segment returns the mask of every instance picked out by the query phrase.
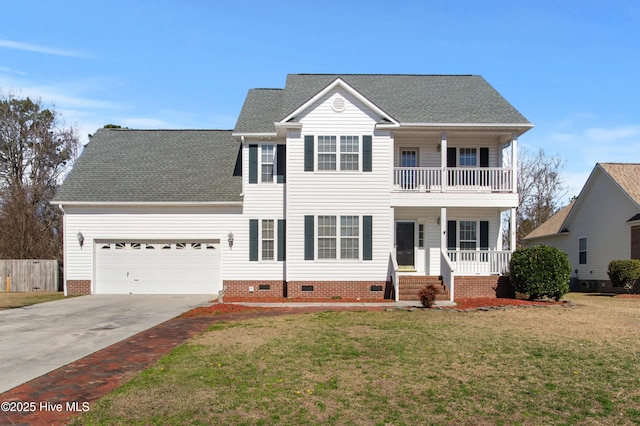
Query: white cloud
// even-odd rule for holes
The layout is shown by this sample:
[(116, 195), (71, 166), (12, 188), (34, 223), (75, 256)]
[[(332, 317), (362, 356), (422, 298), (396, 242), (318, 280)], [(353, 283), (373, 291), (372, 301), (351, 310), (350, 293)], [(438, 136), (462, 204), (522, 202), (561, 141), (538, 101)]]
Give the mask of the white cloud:
[(22, 71), (16, 70), (8, 67), (0, 66), (0, 73), (5, 73), (14, 74), (18, 75), (23, 76), (27, 75), (27, 73)]
[(34, 52), (47, 54), (59, 56), (76, 57), (82, 56), (80, 53), (69, 50), (54, 48), (26, 43), (8, 40), (0, 39), (0, 47), (8, 48), (18, 50)]
[(607, 143), (614, 140), (626, 139), (640, 136), (640, 126), (636, 125), (630, 125), (628, 126), (623, 126), (612, 128), (595, 128), (587, 129), (585, 133), (586, 137), (591, 141), (596, 142)]

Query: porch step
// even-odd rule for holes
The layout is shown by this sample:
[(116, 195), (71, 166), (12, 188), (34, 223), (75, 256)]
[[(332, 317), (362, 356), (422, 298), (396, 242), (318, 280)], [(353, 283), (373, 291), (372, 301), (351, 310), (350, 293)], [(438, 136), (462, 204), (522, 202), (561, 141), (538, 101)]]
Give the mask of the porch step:
[(450, 295), (446, 286), (439, 276), (416, 276), (413, 275), (409, 276), (399, 276), (399, 301), (419, 301), (418, 293), (426, 285), (433, 284), (440, 289), (436, 296), (436, 300), (441, 301), (450, 300)]

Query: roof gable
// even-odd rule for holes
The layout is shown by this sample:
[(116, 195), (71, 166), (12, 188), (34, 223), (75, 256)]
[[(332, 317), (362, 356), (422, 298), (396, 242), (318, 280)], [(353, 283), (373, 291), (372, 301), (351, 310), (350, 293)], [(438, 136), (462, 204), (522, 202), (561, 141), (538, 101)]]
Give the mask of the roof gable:
[(378, 115), (392, 123), (396, 122), (393, 118), (364, 96), (346, 83), (339, 77), (338, 77), (326, 87), (317, 93), (296, 109), (290, 113), (281, 120), (283, 122), (294, 120), (299, 115), (309, 108), (315, 103), (336, 89), (341, 88), (345, 90)]
[[(269, 109), (251, 103), (262, 102), (248, 95), (243, 109), (259, 115), (252, 115), (257, 124), (253, 125), (242, 113), (234, 133), (275, 133), (273, 123), (287, 120), (295, 116), (299, 109), (309, 105), (333, 84), (342, 84), (354, 93), (366, 100), (366, 104), (379, 111), (383, 117), (390, 117), (390, 121), (405, 124), (450, 125), (508, 125), (519, 128), (523, 131), (534, 126), (510, 104), (490, 85), (481, 76), (467, 75), (332, 74), (331, 74), (289, 74), (279, 99), (273, 98)], [(260, 89), (276, 91), (281, 89)], [(262, 125), (271, 122), (269, 126)]]
[(606, 173), (635, 204), (640, 208), (640, 164), (636, 163), (599, 163), (599, 165)]
[(96, 132), (91, 141), (86, 147), (52, 202), (59, 203), (232, 203), (241, 202), (242, 178), (234, 172), (238, 157), (239, 145), (232, 136), (230, 131), (202, 130), (145, 130), (101, 129)]

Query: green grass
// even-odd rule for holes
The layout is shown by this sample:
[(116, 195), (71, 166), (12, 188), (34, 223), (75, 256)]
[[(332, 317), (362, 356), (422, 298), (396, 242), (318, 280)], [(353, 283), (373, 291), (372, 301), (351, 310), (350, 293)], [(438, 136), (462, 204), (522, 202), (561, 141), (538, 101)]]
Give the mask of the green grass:
[(222, 424), (247, 425), (298, 424), (372, 425), (459, 424), (485, 425), (596, 424), (640, 424), (640, 347), (637, 340), (640, 327), (640, 299), (617, 299), (572, 295), (579, 304), (576, 308), (536, 308), (467, 313), (440, 311), (390, 312), (330, 312), (222, 323), (170, 353), (151, 368), (92, 407), (91, 411), (78, 419), (75, 424)]
[(65, 298), (64, 293), (62, 292), (11, 292), (13, 293), (0, 292), (0, 309), (7, 309), (18, 308), (35, 304), (57, 300)]

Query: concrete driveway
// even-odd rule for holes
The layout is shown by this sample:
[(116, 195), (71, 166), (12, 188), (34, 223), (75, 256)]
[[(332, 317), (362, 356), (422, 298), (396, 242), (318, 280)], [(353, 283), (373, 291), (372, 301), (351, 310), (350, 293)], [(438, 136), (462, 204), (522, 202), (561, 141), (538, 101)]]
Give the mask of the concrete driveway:
[(170, 319), (194, 307), (202, 305), (214, 299), (214, 295), (90, 295), (39, 304), (17, 309), (0, 310), (0, 393), (4, 392), (39, 376)]

